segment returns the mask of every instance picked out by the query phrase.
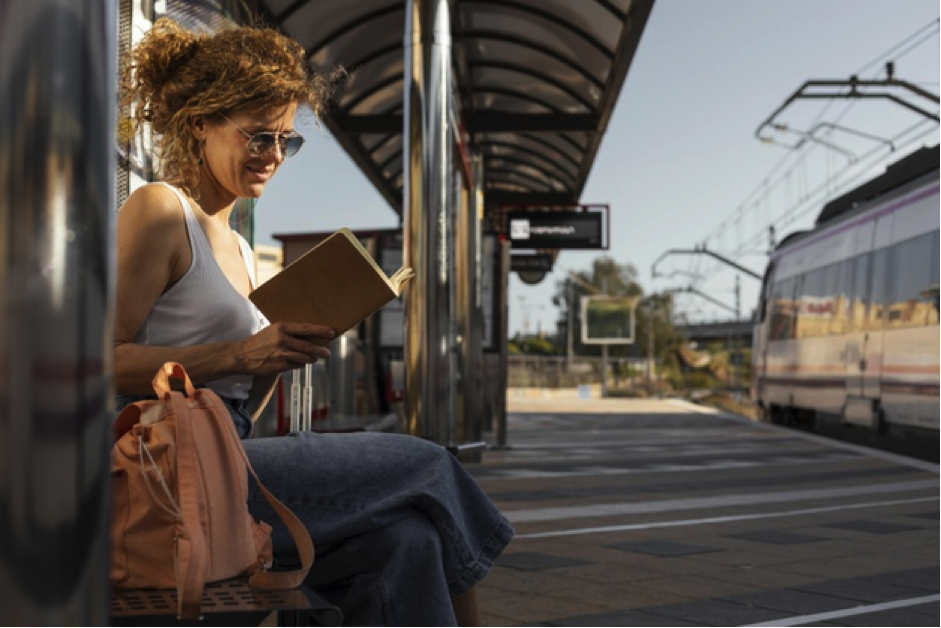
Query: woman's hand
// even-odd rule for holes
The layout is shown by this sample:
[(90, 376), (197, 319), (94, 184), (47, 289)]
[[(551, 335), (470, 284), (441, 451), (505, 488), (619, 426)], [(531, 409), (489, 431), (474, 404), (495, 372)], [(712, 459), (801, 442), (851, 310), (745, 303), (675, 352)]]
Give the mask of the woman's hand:
[(240, 372), (256, 375), (279, 373), (297, 368), (315, 362), (319, 359), (331, 357), (330, 351), (324, 346), (336, 337), (334, 330), (322, 325), (302, 323), (274, 323), (252, 336), (238, 343), (236, 351)]

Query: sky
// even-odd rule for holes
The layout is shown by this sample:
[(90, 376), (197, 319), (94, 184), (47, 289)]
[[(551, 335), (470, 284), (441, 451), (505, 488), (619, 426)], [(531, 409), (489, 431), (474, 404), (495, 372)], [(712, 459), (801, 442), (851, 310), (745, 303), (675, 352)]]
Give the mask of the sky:
[[(551, 301), (567, 271), (586, 271), (601, 254), (634, 267), (644, 292), (676, 291), (676, 313), (683, 320), (694, 322), (749, 316), (756, 303), (759, 281), (709, 256), (690, 252), (701, 246), (760, 274), (768, 259), (770, 224), (778, 242), (789, 232), (810, 227), (824, 202), (883, 171), (886, 166), (919, 147), (939, 144), (938, 123), (887, 99), (799, 99), (771, 118), (790, 96), (809, 80), (886, 79), (886, 61), (894, 62), (894, 77), (936, 95), (940, 91), (939, 2), (928, 0), (657, 0), (580, 199), (584, 203), (608, 203), (611, 208), (611, 243), (608, 251), (561, 251), (554, 270), (537, 286), (528, 286), (511, 273), (509, 333), (554, 332), (559, 313)], [(329, 134), (299, 119), (298, 128), (309, 140), (297, 156), (285, 162), (256, 206), (256, 242), (277, 245), (276, 234), (396, 227), (399, 218)], [(883, 90), (937, 116), (938, 104), (906, 89)], [(769, 120), (787, 126), (775, 131), (762, 124)]]

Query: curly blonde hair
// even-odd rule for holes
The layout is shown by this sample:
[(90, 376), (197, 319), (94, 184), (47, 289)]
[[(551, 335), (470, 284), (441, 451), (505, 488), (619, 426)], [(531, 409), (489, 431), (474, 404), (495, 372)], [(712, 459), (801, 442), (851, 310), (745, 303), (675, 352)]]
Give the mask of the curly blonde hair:
[(195, 115), (212, 116), (244, 109), (255, 110), (294, 103), (309, 106), (318, 121), (323, 117), (336, 85), (345, 74), (340, 66), (326, 75), (316, 71), (309, 64), (303, 46), (274, 29), (242, 26), (207, 35), (188, 31), (168, 18), (161, 18), (127, 56), (122, 59), (120, 79), (120, 108), (131, 114), (120, 122), (118, 133), (121, 142), (130, 142), (143, 123), (149, 123), (153, 132), (158, 176), (174, 182), (193, 196), (199, 180), (199, 144), (189, 127), (189, 120)]

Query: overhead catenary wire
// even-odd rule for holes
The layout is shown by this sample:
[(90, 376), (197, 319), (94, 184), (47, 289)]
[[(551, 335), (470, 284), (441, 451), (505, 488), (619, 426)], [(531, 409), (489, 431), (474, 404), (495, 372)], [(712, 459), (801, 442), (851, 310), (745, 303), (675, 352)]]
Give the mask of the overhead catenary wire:
[[(876, 57), (852, 74), (859, 75), (888, 58), (894, 51), (920, 35), (924, 35), (918, 42), (920, 46), (928, 39), (937, 35), (939, 28), (939, 20), (932, 21)], [(767, 193), (767, 182), (776, 176), (779, 169), (783, 167), (788, 160), (795, 158), (798, 164), (804, 161), (812, 151), (805, 151), (795, 156), (791, 153), (786, 153), (771, 169), (758, 185), (750, 192), (746, 196), (739, 207), (746, 206), (753, 197), (762, 192)], [(834, 101), (826, 101), (811, 125), (816, 125), (833, 105)], [(847, 110), (856, 103), (851, 100), (848, 104)], [(729, 217), (722, 220), (720, 224), (724, 224)], [(926, 35), (923, 32), (930, 29), (931, 32)], [(838, 120), (845, 116), (845, 110)], [(880, 65), (880, 71), (884, 70), (884, 66)], [(734, 214), (736, 210), (732, 210), (730, 216)], [(906, 53), (911, 52), (910, 48)]]
[[(833, 191), (846, 189), (873, 176), (873, 168), (881, 162), (881, 155), (866, 155), (860, 159), (860, 166), (855, 173), (840, 181), (839, 188), (831, 188), (832, 180), (827, 178), (815, 189), (811, 190), (805, 198), (770, 220), (769, 226), (774, 228), (776, 233), (785, 235), (787, 229), (812, 212), (818, 212), (825, 200), (833, 195)], [(768, 231), (761, 229), (739, 243), (735, 250), (723, 252), (729, 259), (738, 260), (749, 254), (768, 253), (770, 247), (765, 246), (768, 238)], [(702, 285), (728, 271), (727, 266), (705, 259), (696, 265), (696, 271)], [(928, 129), (908, 140), (903, 139), (912, 129), (911, 128), (894, 138), (901, 153), (923, 141), (928, 135), (936, 133), (936, 129)], [(924, 126), (925, 122), (920, 122), (915, 128)], [(873, 149), (872, 153), (877, 153), (879, 149)], [(706, 239), (704, 246), (709, 245)]]
[[(822, 157), (818, 151), (825, 150), (818, 142), (807, 142), (801, 149), (788, 151), (748, 193), (744, 198), (697, 246), (723, 251), (724, 256), (737, 260), (758, 251), (769, 252), (769, 231), (784, 236), (786, 229), (819, 208), (825, 199), (863, 179), (871, 177), (876, 169), (892, 154), (902, 154), (933, 134), (936, 142), (938, 123), (930, 120), (921, 121), (880, 142), (840, 168), (833, 164), (831, 155), (823, 155), (825, 167), (831, 169), (822, 183), (812, 183), (807, 180), (810, 159)], [(900, 60), (938, 36), (940, 21), (935, 18), (862, 66), (851, 76), (859, 76), (877, 67), (873, 80), (883, 73), (889, 79), (890, 66), (885, 62)], [(728, 272), (728, 267), (695, 255), (688, 263), (699, 277), (697, 284), (702, 285)], [(828, 99), (817, 113), (808, 128), (816, 128), (831, 111), (837, 101)], [(789, 186), (785, 209), (776, 212), (771, 202), (772, 196)], [(829, 133), (849, 114), (858, 101), (850, 100), (835, 117)], [(748, 213), (755, 214), (758, 228), (750, 235), (744, 235)], [(731, 235), (735, 237), (735, 245), (726, 249), (726, 238)], [(735, 234), (727, 233), (733, 225)]]

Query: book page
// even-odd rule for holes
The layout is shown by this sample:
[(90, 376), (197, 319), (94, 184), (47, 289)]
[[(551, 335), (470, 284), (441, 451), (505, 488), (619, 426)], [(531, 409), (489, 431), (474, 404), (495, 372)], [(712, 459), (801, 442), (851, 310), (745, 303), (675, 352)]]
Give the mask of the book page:
[(403, 267), (396, 271), (390, 279), (390, 283), (397, 295), (401, 295), (401, 289), (409, 280), (415, 276), (415, 272), (411, 268)]
[(337, 230), (353, 243), (363, 256), (372, 266), (379, 275), (385, 279), (389, 286), (397, 296), (400, 295), (402, 286), (415, 275), (414, 271), (410, 268), (402, 267), (389, 278), (386, 274), (376, 262), (367, 250), (349, 228), (345, 227)]

